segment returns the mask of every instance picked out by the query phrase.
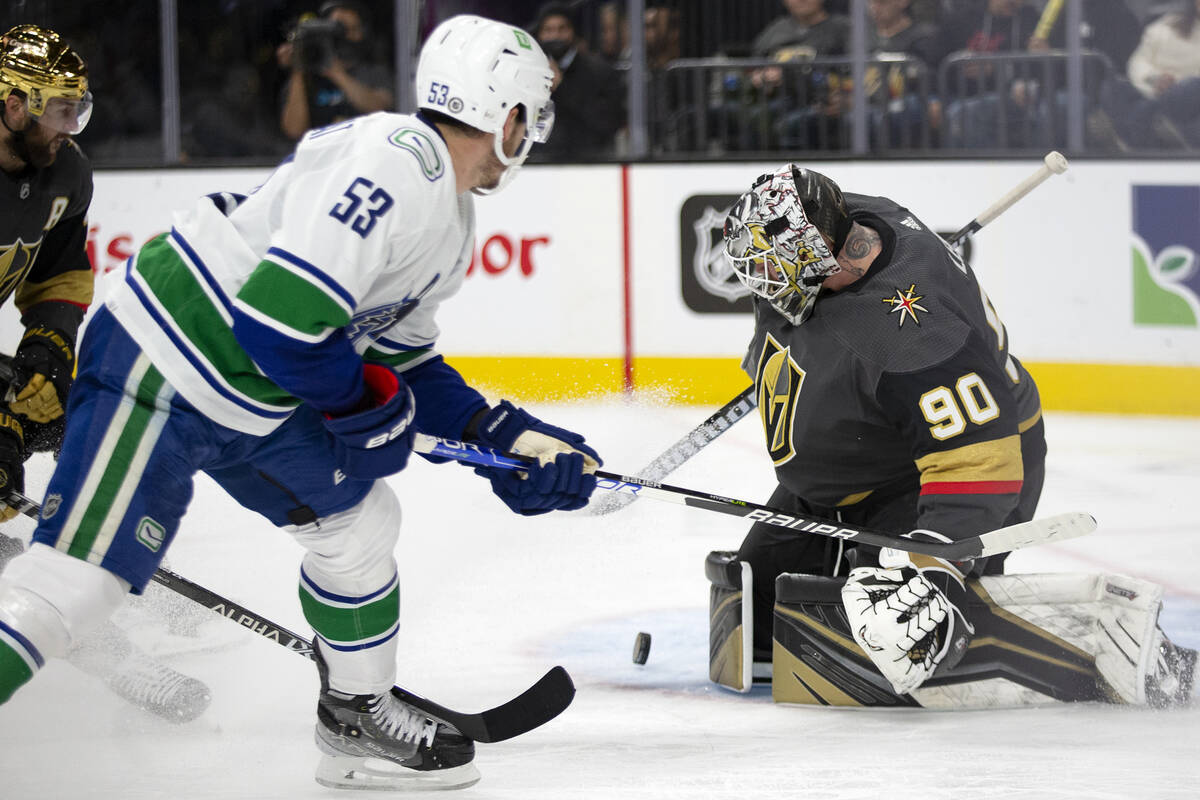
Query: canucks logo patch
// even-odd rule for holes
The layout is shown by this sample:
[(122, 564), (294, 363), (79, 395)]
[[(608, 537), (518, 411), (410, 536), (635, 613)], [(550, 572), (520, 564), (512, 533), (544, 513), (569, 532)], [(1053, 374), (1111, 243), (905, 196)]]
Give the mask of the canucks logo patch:
[(761, 350), (755, 380), (759, 407), (769, 451), (776, 467), (785, 464), (795, 456), (793, 429), (798, 397), (806, 374), (792, 359), (789, 348), (783, 346), (768, 333)]
[(139, 521), (136, 533), (136, 539), (153, 552), (158, 552), (165, 542), (166, 534), (164, 526), (146, 515)]
[(899, 313), (899, 327), (903, 327), (906, 318), (911, 318), (919, 327), (920, 323), (917, 312), (929, 313), (927, 308), (920, 305), (917, 301), (921, 300), (925, 296), (915, 294), (915, 283), (906, 292), (896, 289), (893, 296), (883, 298), (882, 302), (892, 306), (891, 313)]
[(436, 147), (428, 135), (422, 131), (411, 128), (400, 128), (389, 137), (389, 142), (398, 147), (409, 152), (416, 158), (425, 177), (432, 182), (441, 177), (445, 171), (445, 165)]

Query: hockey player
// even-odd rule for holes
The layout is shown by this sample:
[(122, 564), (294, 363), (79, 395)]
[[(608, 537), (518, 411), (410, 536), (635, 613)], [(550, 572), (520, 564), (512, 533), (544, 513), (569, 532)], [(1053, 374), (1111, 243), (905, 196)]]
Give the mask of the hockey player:
[[(12, 490), (24, 491), (24, 463), (33, 452), (56, 452), (62, 441), (64, 408), (73, 377), (76, 334), (93, 295), (93, 274), (85, 252), (86, 218), (93, 190), (90, 163), (70, 138), (86, 126), (92, 110), (85, 62), (54, 32), (28, 24), (11, 28), (0, 40), (0, 186), (0, 304), (12, 295), (25, 329), (14, 358), (2, 357), (6, 405), (0, 408), (0, 521), (8, 522), (17, 512), (2, 502)], [(211, 698), (205, 684), (149, 657), (118, 626), (109, 623), (69, 651), (68, 661), (96, 677), (129, 702), (172, 721), (187, 721), (201, 714)], [(0, 571), (24, 546), (12, 530), (0, 533)]]
[[(732, 208), (724, 229), (726, 254), (736, 274), (754, 295), (756, 329), (743, 365), (755, 383), (768, 448), (779, 483), (769, 504), (802, 515), (822, 516), (930, 541), (949, 541), (1032, 519), (1042, 487), (1046, 449), (1038, 391), (1028, 372), (1008, 350), (1006, 330), (968, 264), (910, 211), (888, 199), (843, 193), (832, 179), (789, 163), (759, 178)], [(827, 640), (853, 640), (891, 687), (887, 692), (852, 678), (852, 653), (840, 678), (822, 684), (843, 699), (906, 695), (955, 667), (967, 652), (974, 632), (967, 578), (1001, 573), (1003, 557), (956, 563), (894, 549), (877, 550), (757, 522), (748, 533), (736, 556), (753, 569), (754, 650), (771, 649), (777, 576), (787, 572), (839, 578), (840, 608), (817, 613)], [(1150, 621), (1126, 647), (1141, 676), (1104, 676), (1112, 686), (1122, 684), (1129, 703), (1146, 698), (1144, 680), (1153, 654), (1171, 647), (1154, 627), (1158, 606), (1137, 609), (1137, 619)], [(790, 597), (804, 607), (825, 607), (830, 583), (817, 581), (812, 596)], [(1072, 657), (1101, 664), (1075, 648)]]
[(524, 31), (478, 17), (459, 15), (437, 26), (423, 47), (417, 67), (417, 115), (378, 113), (310, 132), (264, 184), (248, 197), (206, 196), (126, 264), (85, 332), (63, 449), (30, 551), (13, 560), (0, 604), (0, 697), (6, 698), (83, 630), (112, 611), (127, 591), (141, 592), (171, 542), (192, 493), (193, 475), (203, 469), (239, 502), (289, 531), (306, 549), (299, 576), (302, 611), (313, 628), (321, 685), (317, 706), (318, 782), (348, 788), (462, 787), (477, 782), (473, 743), (447, 724), (428, 718), (392, 695), (399, 610), (398, 569), (393, 553), (401, 518), (397, 498), (382, 479), (405, 468), (415, 430), (480, 443), (534, 457), (527, 479), (506, 470), (477, 469), (507, 506), (522, 515), (581, 508), (593, 491), (599, 458), (579, 435), (545, 423), (506, 401), (492, 408), (435, 350), (437, 306), (460, 288), (472, 255), (474, 222), (472, 194), (501, 189), (553, 124), (547, 57)]

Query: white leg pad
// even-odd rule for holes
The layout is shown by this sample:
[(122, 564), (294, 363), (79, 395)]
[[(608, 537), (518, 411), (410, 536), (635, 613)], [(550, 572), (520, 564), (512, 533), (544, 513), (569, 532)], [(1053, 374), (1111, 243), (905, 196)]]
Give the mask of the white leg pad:
[(1157, 621), (1162, 601), (1162, 587), (1150, 582), (1116, 574), (1017, 574), (982, 578), (981, 583), (995, 602), (1007, 611), (1035, 624), (1093, 655), (1097, 670), (1124, 702), (1139, 705), (1146, 703), (1145, 685), (1148, 672), (1153, 664), (1158, 645)]
[[(353, 508), (324, 518), (310, 525), (288, 528), (296, 540), (308, 551), (302, 562), (302, 584), (307, 583), (327, 597), (360, 598), (377, 593), (397, 580), (397, 566), (394, 555), (401, 519), (400, 503), (384, 482), (378, 481), (362, 502)], [(348, 694), (380, 693), (388, 690), (395, 682), (397, 639), (394, 634), (384, 641), (356, 650), (338, 650), (323, 646), (321, 652), (328, 666), (331, 687)]]
[(44, 657), (63, 657), (73, 643), (97, 627), (121, 605), (130, 590), (129, 583), (101, 567), (65, 554), (39, 542), (10, 562), (3, 576), (3, 587), (0, 591), (0, 618), (27, 637)]

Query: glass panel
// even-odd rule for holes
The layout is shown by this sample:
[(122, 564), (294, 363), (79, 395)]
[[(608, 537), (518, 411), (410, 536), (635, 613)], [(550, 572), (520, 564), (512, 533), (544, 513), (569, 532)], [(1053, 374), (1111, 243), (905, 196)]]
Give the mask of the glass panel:
[(159, 19), (157, 0), (128, 0), (113, 4), (81, 3), (76, 0), (46, 1), (16, 0), (4, 4), (0, 14), (0, 32), (19, 24), (35, 24), (55, 30), (77, 50), (88, 65), (90, 87), (95, 99), (94, 109), (86, 129), (75, 139), (97, 166), (161, 163), (162, 155)]
[(348, 117), (394, 107), (393, 3), (347, 0), (259, 3), (239, 3), (226, 0), (190, 0), (179, 7), (183, 155), (186, 162), (270, 162), (287, 153), (304, 132)]

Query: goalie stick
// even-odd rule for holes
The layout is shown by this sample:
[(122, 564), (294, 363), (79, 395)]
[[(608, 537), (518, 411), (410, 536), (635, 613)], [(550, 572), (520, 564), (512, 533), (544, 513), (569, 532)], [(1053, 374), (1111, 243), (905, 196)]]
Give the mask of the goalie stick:
[[(630, 493), (761, 522), (802, 532), (924, 554), (956, 561), (1008, 552), (1028, 546), (1062, 541), (1091, 533), (1096, 527), (1095, 519), (1086, 513), (1072, 512), (1009, 526), (952, 542), (928, 542), (909, 539), (901, 534), (883, 532), (826, 518), (796, 515), (769, 506), (597, 470), (597, 488), (618, 493)], [(521, 470), (526, 468), (531, 460), (521, 456), (501, 453), (485, 446), (416, 433), (412, 451), (482, 466)]]
[[(665, 477), (721, 435), (735, 423), (752, 412), (758, 404), (752, 384), (732, 399), (699, 425), (636, 473), (639, 478), (646, 481), (658, 481)], [(607, 514), (625, 507), (636, 499), (638, 495), (611, 493), (588, 505), (589, 513), (597, 516)]]
[[(753, 385), (741, 392), (703, 422), (636, 473), (639, 479), (652, 482), (661, 480), (720, 436), (734, 424), (749, 414), (757, 405), (757, 397)], [(1054, 174), (1061, 174), (1068, 169), (1068, 161), (1060, 152), (1052, 151), (1044, 156), (1042, 166), (959, 230), (946, 239), (949, 244), (956, 245), (980, 230)], [(592, 515), (603, 515), (622, 509), (638, 498), (636, 494), (611, 494), (591, 503), (588, 508)]]
[[(467, 737), (479, 743), (500, 742), (523, 734), (548, 722), (567, 708), (573, 700), (575, 688), (567, 671), (561, 666), (555, 666), (520, 695), (496, 707), (477, 713), (455, 711), (398, 686), (392, 690), (402, 700), (432, 717), (452, 725)], [(151, 577), (154, 581), (298, 655), (316, 660), (311, 641), (224, 597), (170, 570), (159, 567)], [(7, 505), (36, 520), (40, 512), (40, 505), (21, 493), (13, 492), (5, 500)]]

